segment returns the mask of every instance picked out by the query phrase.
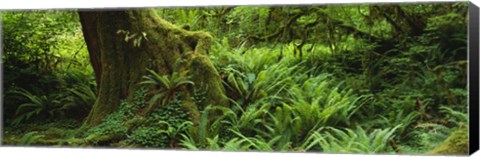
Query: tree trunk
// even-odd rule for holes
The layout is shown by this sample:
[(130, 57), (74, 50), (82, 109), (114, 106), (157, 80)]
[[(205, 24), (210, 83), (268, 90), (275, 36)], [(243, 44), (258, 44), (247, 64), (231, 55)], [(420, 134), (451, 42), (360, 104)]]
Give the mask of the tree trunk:
[(100, 84), (101, 73), (100, 52), (98, 42), (98, 37), (96, 33), (96, 22), (95, 13), (93, 12), (79, 12), (80, 21), (82, 26), (82, 29), (84, 37), (87, 47), (90, 58), (90, 61), (93, 68), (97, 85), (97, 91), (98, 93), (98, 88)]
[[(181, 59), (184, 61), (180, 66), (187, 70), (191, 80), (195, 83), (196, 90), (205, 91), (205, 101), (201, 104), (195, 104), (190, 100), (190, 96), (183, 97), (185, 100), (183, 104), (189, 112), (195, 123), (199, 113), (197, 107), (203, 107), (210, 104), (215, 105), (227, 105), (227, 100), (224, 94), (225, 93), (218, 73), (210, 61), (207, 55), (210, 45), (211, 37), (208, 33), (200, 32), (191, 32), (180, 28), (164, 20), (157, 15), (154, 10), (128, 10), (126, 11), (114, 11), (80, 12), (80, 20), (82, 24), (84, 36), (89, 52), (94, 69), (97, 83), (98, 94), (97, 99), (85, 123), (91, 126), (99, 124), (105, 116), (117, 109), (122, 99), (131, 99), (134, 92), (140, 85), (141, 77), (146, 74), (146, 69), (152, 69), (161, 75), (166, 74), (172, 74), (176, 62)], [(183, 88), (187, 90), (193, 89)]]

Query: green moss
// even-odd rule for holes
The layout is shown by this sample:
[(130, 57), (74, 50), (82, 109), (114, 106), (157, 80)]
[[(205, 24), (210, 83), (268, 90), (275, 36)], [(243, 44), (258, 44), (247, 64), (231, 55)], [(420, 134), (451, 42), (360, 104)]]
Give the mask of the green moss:
[[(183, 66), (189, 71), (196, 86), (200, 90), (207, 91), (205, 104), (201, 104), (197, 107), (191, 100), (190, 96), (186, 96), (182, 98), (185, 103), (185, 109), (189, 112), (192, 119), (196, 119), (199, 114), (198, 109), (207, 105), (227, 105), (227, 101), (221, 80), (218, 73), (207, 56), (211, 43), (212, 37), (209, 33), (201, 32), (188, 31), (172, 24), (162, 19), (151, 9), (135, 10), (107, 12), (102, 12), (98, 13), (98, 27), (99, 45), (101, 52), (101, 82), (99, 85), (99, 93), (95, 104), (86, 120), (86, 124), (93, 126), (100, 124), (107, 115), (117, 110), (120, 104), (120, 100), (124, 99), (131, 100), (133, 92), (138, 89), (141, 78), (146, 73), (145, 69), (151, 69), (161, 75), (168, 74), (172, 74), (175, 70), (174, 66), (176, 62), (186, 54), (194, 54), (185, 61), (190, 66)], [(141, 44), (136, 46), (132, 40), (125, 40), (126, 35), (118, 32), (119, 30), (130, 33), (128, 35), (141, 34), (146, 34), (146, 38), (141, 40)]]
[(451, 154), (468, 154), (469, 143), (468, 136), (468, 131), (467, 127), (461, 127), (460, 129), (454, 132), (441, 144), (426, 154), (428, 154), (432, 155), (436, 154), (440, 155)]
[(130, 128), (134, 128), (141, 125), (145, 124), (146, 120), (146, 118), (142, 116), (136, 116), (132, 118), (131, 119), (126, 121), (125, 123), (125, 127)]
[(101, 146), (105, 145), (109, 145), (110, 143), (114, 143), (126, 138), (124, 135), (125, 134), (111, 134), (103, 135), (95, 134), (91, 134), (85, 138), (86, 143), (90, 145), (101, 145)]
[(197, 126), (199, 124), (200, 114), (199, 110), (195, 103), (193, 101), (189, 100), (185, 100), (184, 102), (183, 100), (182, 108), (189, 113), (189, 116), (194, 126)]
[(204, 108), (209, 105), (215, 105), (228, 106), (227, 99), (225, 95), (225, 90), (221, 82), (221, 78), (211, 62), (210, 61), (207, 56), (199, 54), (192, 54), (190, 57), (190, 62), (188, 67), (190, 76), (192, 81), (195, 82), (195, 88), (200, 91), (209, 91), (205, 95), (205, 99), (204, 104), (200, 104), (199, 108)]

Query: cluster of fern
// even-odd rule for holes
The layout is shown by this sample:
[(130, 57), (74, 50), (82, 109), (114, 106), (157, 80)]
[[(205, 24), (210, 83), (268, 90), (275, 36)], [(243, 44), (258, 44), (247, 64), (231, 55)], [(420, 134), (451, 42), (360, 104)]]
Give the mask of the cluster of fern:
[[(83, 39), (76, 14), (57, 12), (36, 13), (27, 15), (20, 13), (9, 13), (4, 15), (6, 47), (4, 58), (5, 64), (6, 105), (7, 143), (82, 146), (104, 146), (200, 150), (329, 152), (334, 153), (425, 153), (464, 153), (464, 149), (454, 152), (448, 152), (445, 148), (465, 148), (467, 121), (467, 60), (466, 13), (467, 3), (455, 3), (406, 5), (367, 5), (284, 7), (256, 6), (239, 6), (211, 8), (162, 8), (157, 10), (160, 16), (176, 25), (183, 25), (191, 30), (205, 30), (214, 36), (208, 56), (219, 73), (229, 104), (218, 104), (198, 105), (210, 101), (205, 98), (206, 91), (195, 90), (194, 83), (184, 70), (162, 75), (148, 69), (132, 98), (121, 101), (117, 110), (104, 118), (100, 124), (91, 128), (75, 129), (81, 122), (68, 126), (70, 122), (56, 121), (70, 118), (83, 119), (96, 101), (94, 79), (86, 48), (79, 46)], [(39, 17), (46, 25), (27, 26), (22, 23), (31, 23)], [(185, 110), (193, 104), (198, 106), (197, 117), (192, 117), (191, 110)], [(33, 33), (28, 39), (20, 33), (29, 31), (57, 33)], [(48, 26), (73, 30), (50, 30)], [(61, 36), (76, 31), (69, 39)], [(33, 80), (42, 80), (32, 85), (25, 83)], [(76, 52), (74, 56), (67, 52)]]

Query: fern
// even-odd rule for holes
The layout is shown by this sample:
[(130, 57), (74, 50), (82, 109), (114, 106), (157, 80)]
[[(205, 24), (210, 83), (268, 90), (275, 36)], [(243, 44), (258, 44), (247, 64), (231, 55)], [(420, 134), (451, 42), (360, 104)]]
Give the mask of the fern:
[(445, 106), (441, 106), (440, 109), (442, 113), (446, 113), (450, 116), (448, 117), (447, 117), (449, 121), (454, 123), (458, 126), (462, 124), (467, 124), (469, 119), (468, 114), (462, 112), (456, 111), (449, 107)]
[(17, 125), (23, 121), (29, 120), (30, 119), (34, 117), (44, 116), (49, 117), (53, 117), (54, 115), (55, 107), (56, 109), (59, 105), (60, 101), (58, 100), (57, 95), (39, 96), (34, 95), (31, 93), (23, 89), (18, 89), (15, 91), (11, 93), (13, 93), (18, 94), (26, 98), (27, 98), (28, 102), (19, 105), (15, 113), (16, 117), (15, 118), (12, 122), (13, 125)]
[(177, 96), (176, 92), (180, 91), (180, 87), (182, 87), (188, 85), (193, 85), (195, 84), (191, 81), (187, 79), (189, 78), (185, 76), (186, 72), (174, 72), (170, 75), (163, 75), (161, 76), (154, 71), (149, 69), (147, 69), (148, 74), (147, 75), (142, 77), (144, 79), (139, 83), (142, 85), (154, 85), (156, 88), (156, 94), (151, 97), (149, 101), (149, 105), (147, 111), (151, 111), (151, 110), (155, 109), (152, 107), (160, 101), (160, 105), (163, 106), (173, 99)]
[(38, 135), (37, 132), (33, 131), (34, 132), (29, 132), (27, 133), (23, 136), (22, 137), (17, 144), (18, 145), (30, 145), (39, 139), (43, 138), (45, 136), (43, 135)]
[(325, 130), (322, 134), (318, 131), (312, 133), (302, 145), (305, 150), (310, 150), (316, 145), (320, 146), (322, 152), (359, 153), (384, 153), (388, 151), (387, 146), (388, 140), (392, 139), (396, 130), (399, 126), (392, 128), (380, 129), (376, 129), (369, 133), (367, 133), (362, 127), (357, 127), (356, 130), (346, 129), (344, 131), (330, 127), (326, 127), (319, 130)]

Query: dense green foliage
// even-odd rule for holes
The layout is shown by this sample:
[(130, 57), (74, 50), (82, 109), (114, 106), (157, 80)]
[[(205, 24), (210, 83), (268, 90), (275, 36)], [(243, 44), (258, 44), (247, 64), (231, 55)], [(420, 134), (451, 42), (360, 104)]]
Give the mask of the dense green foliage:
[[(350, 153), (426, 153), (438, 146), (447, 147), (449, 143), (441, 144), (451, 134), (468, 123), (467, 112), (467, 3), (457, 3), (365, 5), (279, 6), (240, 6), (207, 8), (158, 8), (157, 13), (166, 20), (187, 30), (199, 30), (210, 32), (214, 38), (209, 57), (220, 74), (230, 105), (216, 104), (200, 108), (199, 122), (191, 119), (181, 96), (191, 96), (194, 104), (203, 104), (205, 91), (196, 90), (187, 72), (174, 72), (170, 75), (159, 75), (150, 69), (138, 85), (144, 87), (136, 91), (132, 100), (124, 100), (117, 111), (107, 116), (101, 124), (92, 128), (80, 127), (76, 129), (61, 126), (66, 119), (74, 119), (78, 127), (96, 100), (94, 73), (90, 66), (77, 16), (74, 12), (58, 11), (9, 12), (2, 14), (4, 40), (2, 62), (4, 66), (4, 114), (6, 125), (4, 144), (34, 144), (90, 146), (141, 147), (222, 150), (303, 151)], [(61, 129), (57, 137), (44, 135), (42, 128), (25, 129), (37, 125), (54, 125)], [(460, 139), (460, 143), (469, 139)]]
[(4, 84), (4, 116), (7, 124), (12, 120), (14, 124), (31, 119), (36, 115), (35, 118), (46, 119), (57, 117), (80, 118), (89, 112), (89, 106), (95, 98), (93, 89), (95, 85), (84, 42), (80, 26), (78, 22), (78, 17), (74, 12), (54, 11), (44, 12), (35, 11), (31, 12), (14, 12), (2, 13), (3, 50), (2, 61), (4, 72), (3, 82)]

